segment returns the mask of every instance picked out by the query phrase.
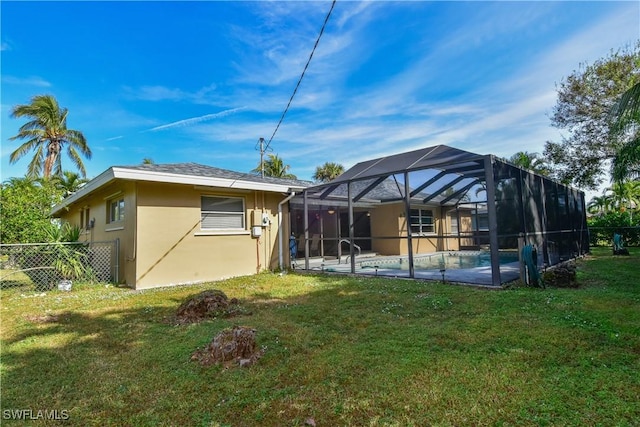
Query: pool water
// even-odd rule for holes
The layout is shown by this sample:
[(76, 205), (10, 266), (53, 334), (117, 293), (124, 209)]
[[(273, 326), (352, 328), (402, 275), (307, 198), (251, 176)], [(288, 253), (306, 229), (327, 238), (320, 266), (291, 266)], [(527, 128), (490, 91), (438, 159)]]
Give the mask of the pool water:
[[(439, 270), (443, 267), (448, 270), (453, 269), (465, 269), (481, 267), (486, 267), (491, 266), (490, 253), (478, 253), (468, 254), (451, 252), (453, 253), (441, 253), (425, 255), (418, 255), (414, 256), (414, 269), (423, 270)], [(360, 267), (365, 268), (391, 269), (400, 270), (409, 270), (409, 265), (408, 258), (386, 258), (374, 259), (360, 262)], [(518, 254), (515, 252), (504, 252), (499, 254), (501, 265), (518, 261)]]

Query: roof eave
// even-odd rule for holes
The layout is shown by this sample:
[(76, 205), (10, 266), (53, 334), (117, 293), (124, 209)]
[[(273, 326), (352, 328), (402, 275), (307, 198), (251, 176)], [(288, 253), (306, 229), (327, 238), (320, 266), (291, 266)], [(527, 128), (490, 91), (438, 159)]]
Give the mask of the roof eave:
[(119, 167), (111, 167), (96, 178), (87, 183), (84, 187), (55, 206), (52, 210), (52, 216), (56, 215), (73, 203), (101, 187), (116, 179), (153, 182), (184, 184), (191, 185), (210, 187), (245, 190), (254, 190), (281, 193), (289, 193), (292, 191), (301, 191), (307, 187), (282, 184), (248, 181), (236, 179), (208, 177), (192, 175), (174, 174), (164, 172), (144, 171)]
[(52, 208), (51, 215), (55, 217), (58, 214), (69, 206), (90, 193), (104, 186), (115, 179), (114, 168), (109, 168), (97, 177), (91, 180), (80, 189), (68, 197), (63, 200)]

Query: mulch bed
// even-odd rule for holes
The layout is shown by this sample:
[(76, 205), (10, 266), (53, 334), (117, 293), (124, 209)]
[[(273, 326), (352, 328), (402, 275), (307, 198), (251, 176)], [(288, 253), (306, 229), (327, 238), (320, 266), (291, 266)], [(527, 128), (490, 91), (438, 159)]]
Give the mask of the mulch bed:
[(570, 261), (557, 266), (544, 272), (543, 279), (546, 286), (557, 287), (564, 287), (575, 288), (579, 286), (577, 279), (576, 267), (575, 263)]
[(197, 349), (191, 356), (191, 361), (197, 361), (204, 366), (216, 364), (222, 365), (226, 368), (233, 366), (247, 367), (253, 365), (264, 353), (264, 349), (258, 349), (256, 343), (255, 338), (256, 330), (248, 327), (238, 326), (225, 329), (215, 336), (211, 342), (203, 349)]

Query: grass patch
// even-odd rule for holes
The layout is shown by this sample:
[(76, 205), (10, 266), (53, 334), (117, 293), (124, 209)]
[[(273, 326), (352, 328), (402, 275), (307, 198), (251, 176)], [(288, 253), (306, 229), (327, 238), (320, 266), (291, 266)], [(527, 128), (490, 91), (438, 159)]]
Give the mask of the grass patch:
[[(579, 289), (540, 289), (516, 287), (502, 292), (408, 280), (330, 276), (260, 274), (206, 285), (140, 291), (95, 285), (75, 286), (72, 292), (27, 293), (9, 288), (0, 293), (2, 305), (2, 411), (16, 409), (68, 411), (67, 426), (115, 425), (265, 426), (302, 425), (311, 417), (320, 425), (414, 426), (440, 425), (635, 425), (640, 417), (640, 289), (639, 249), (632, 249), (631, 257), (612, 257), (606, 249), (595, 249), (594, 256), (578, 261)], [(251, 368), (203, 367), (189, 360), (194, 350), (207, 344), (219, 331), (235, 324), (256, 328), (258, 345), (267, 348), (263, 357)], [(177, 325), (168, 321), (182, 301), (206, 289), (220, 289), (230, 298), (238, 298), (248, 314), (228, 319), (211, 319), (199, 324)], [(40, 419), (33, 425), (47, 425)]]

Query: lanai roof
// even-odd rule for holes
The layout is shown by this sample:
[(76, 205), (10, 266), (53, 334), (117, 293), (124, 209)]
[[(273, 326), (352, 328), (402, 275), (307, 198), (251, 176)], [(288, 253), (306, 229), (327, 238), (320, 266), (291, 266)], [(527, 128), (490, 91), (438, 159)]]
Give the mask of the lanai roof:
[[(390, 175), (403, 172), (425, 169), (437, 169), (453, 173), (476, 174), (484, 170), (483, 162), (484, 156), (443, 145), (438, 145), (408, 152), (383, 157), (358, 163), (330, 183), (332, 184)], [(462, 167), (468, 168), (461, 171)]]
[(409, 190), (411, 200), (429, 204), (456, 205), (472, 187), (480, 184), (485, 178), (484, 160), (486, 156), (481, 155), (443, 145), (438, 145), (408, 152), (382, 157), (357, 164), (330, 182), (311, 187), (306, 190), (309, 198), (328, 201), (347, 198), (347, 184), (351, 182), (351, 189), (353, 201), (384, 203), (405, 200), (404, 173), (411, 173)]

